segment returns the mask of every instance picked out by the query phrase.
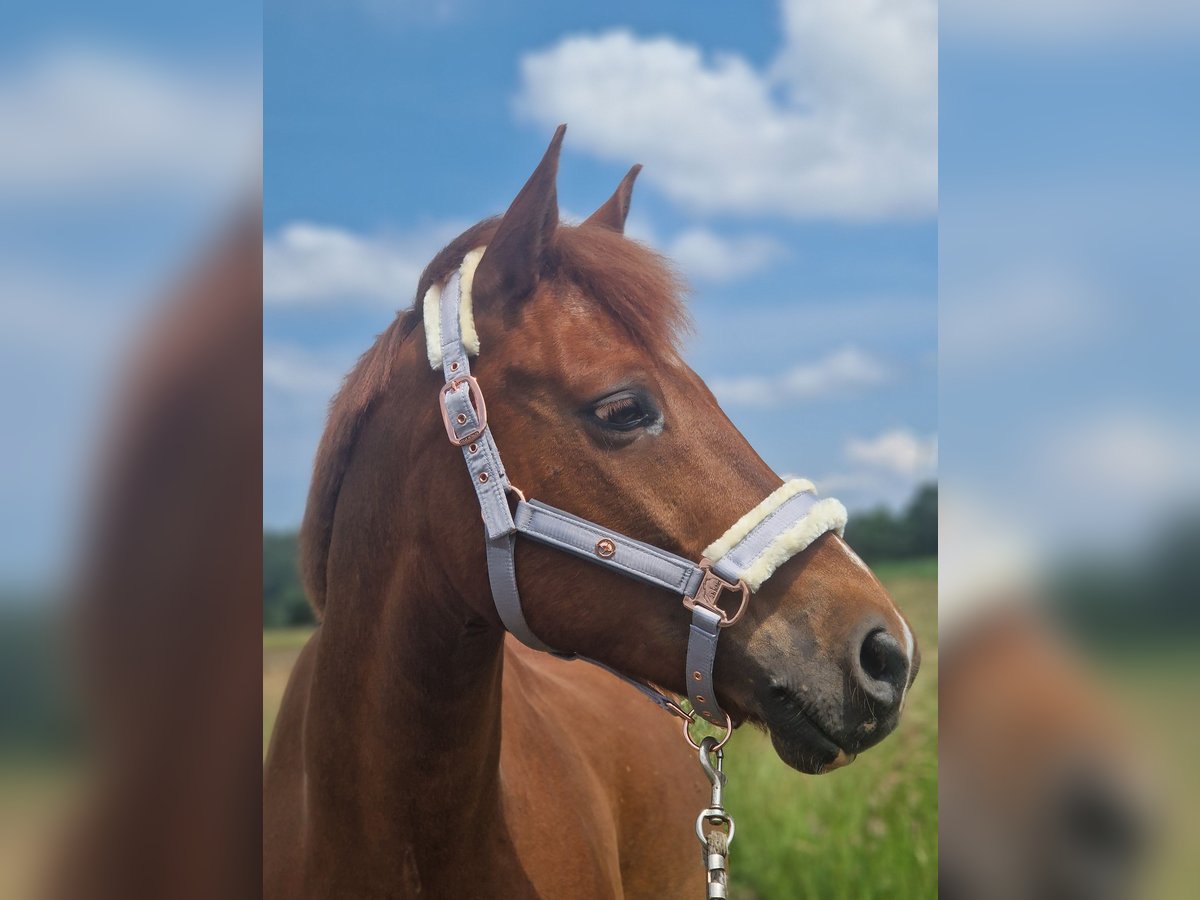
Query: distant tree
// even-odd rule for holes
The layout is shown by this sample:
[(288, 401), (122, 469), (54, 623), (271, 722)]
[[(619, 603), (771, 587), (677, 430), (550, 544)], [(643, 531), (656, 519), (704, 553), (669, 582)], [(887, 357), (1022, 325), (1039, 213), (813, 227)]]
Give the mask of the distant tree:
[(79, 723), (68, 673), (71, 669), (60, 631), (61, 621), (50, 609), (51, 601), (47, 598), (41, 601), (6, 605), (0, 600), (0, 765), (21, 760), (35, 760), (42, 764), (53, 755), (68, 754), (79, 746)]
[(310, 624), (315, 621), (300, 580), (298, 566), (297, 536), (293, 533), (263, 533), (263, 627), (281, 627)]
[(928, 483), (919, 487), (908, 505), (904, 514), (904, 526), (908, 533), (910, 555), (921, 557), (936, 556), (938, 551), (938, 488), (936, 483)]
[(917, 557), (937, 556), (938, 544), (937, 516), (938, 508), (938, 491), (936, 483), (920, 485), (902, 512), (898, 514), (883, 506), (851, 515), (846, 530), (846, 540), (864, 560), (870, 562)]
[(1200, 568), (1195, 564), (1200, 555), (1200, 511), (1186, 510), (1168, 516), (1148, 535), (1121, 554), (1102, 547), (1076, 553), (1059, 564), (1053, 578), (1051, 599), (1075, 632), (1103, 642), (1126, 643), (1132, 638), (1144, 637), (1195, 642), (1200, 636)]
[(1194, 636), (1200, 634), (1200, 571), (1196, 561), (1200, 555), (1200, 510), (1186, 510), (1169, 517), (1159, 531), (1157, 540), (1152, 540), (1146, 552), (1147, 557), (1136, 580), (1149, 588), (1139, 600), (1153, 610), (1155, 619), (1169, 628), (1185, 629)]
[(865, 561), (869, 562), (906, 557), (910, 555), (910, 541), (905, 529), (903, 521), (887, 508), (881, 506), (871, 510), (851, 515), (845, 534), (846, 540)]

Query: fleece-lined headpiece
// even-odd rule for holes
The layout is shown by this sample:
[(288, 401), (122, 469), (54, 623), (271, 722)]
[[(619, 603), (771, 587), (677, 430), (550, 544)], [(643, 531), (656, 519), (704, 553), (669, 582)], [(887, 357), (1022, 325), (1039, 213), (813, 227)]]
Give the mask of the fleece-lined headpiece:
[[(474, 320), (472, 300), (472, 290), (474, 274), (486, 248), (479, 247), (466, 254), (459, 268), (459, 322), (461, 343), (471, 356), (479, 356), (480, 344)], [(423, 318), (426, 337), (427, 355), (431, 368), (438, 371), (442, 366), (444, 353), (439, 309), (444, 282), (431, 284), (423, 299)]]

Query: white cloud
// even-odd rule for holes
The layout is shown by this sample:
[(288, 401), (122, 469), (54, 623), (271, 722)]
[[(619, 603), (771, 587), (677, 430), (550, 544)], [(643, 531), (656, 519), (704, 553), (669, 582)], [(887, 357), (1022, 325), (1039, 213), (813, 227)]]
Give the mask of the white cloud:
[(727, 281), (757, 272), (784, 256), (786, 252), (782, 244), (770, 237), (762, 235), (748, 235), (732, 237), (723, 237), (706, 228), (691, 228), (680, 233), (663, 245), (663, 251), (690, 279), (698, 281)]
[[(1165, 527), (1179, 514), (1195, 509), (1200, 497), (1200, 423), (1194, 413), (1157, 409), (1146, 402), (1131, 407), (1114, 403), (1073, 412), (1060, 404), (1050, 408), (1050, 415), (1033, 422), (1004, 421), (1017, 440), (1004, 446), (1004, 460), (968, 461), (972, 472), (956, 471), (953, 478), (961, 487), (969, 485), (971, 496), (990, 515), (1018, 525), (1039, 561), (1051, 562), (1083, 552), (1129, 553), (1161, 539)], [(963, 469), (964, 459), (957, 453), (955, 470)], [(1087, 403), (1090, 398), (1076, 397), (1077, 403)]]
[(6, 68), (0, 76), (0, 186), (11, 195), (107, 193), (123, 196), (133, 187), (177, 192), (237, 189), (258, 176), (261, 160), (261, 78), (259, 70), (236, 69), (224, 63), (188, 69), (92, 47), (72, 46), (49, 49)]
[(1076, 412), (1060, 409), (1057, 415), (1025, 429), (1020, 446), (1011, 452), (1012, 468), (1021, 474), (1019, 485), (1003, 479), (993, 503), (1038, 510), (1025, 527), (1049, 553), (1073, 552), (1085, 547), (1123, 552), (1160, 537), (1165, 524), (1180, 512), (1193, 509), (1200, 500), (1200, 422), (1191, 410), (1160, 410), (1144, 400), (1136, 405), (1112, 402)]
[(859, 219), (924, 216), (935, 212), (937, 185), (937, 15), (934, 0), (903, 0), (883, 6), (872, 0), (784, 0), (784, 42), (772, 64), (762, 69), (733, 54), (705, 55), (700, 48), (668, 37), (642, 38), (626, 30), (572, 36), (521, 58), (517, 110), (545, 128), (566, 120), (571, 144), (607, 160), (645, 162), (644, 178), (687, 207), (704, 212), (771, 213), (790, 216)]
[(1114, 491), (1154, 502), (1195, 493), (1200, 484), (1200, 430), (1193, 421), (1167, 421), (1150, 414), (1131, 410), (1111, 409), (1090, 418), (1062, 424), (1044, 438), (1041, 453), (1045, 477), (1066, 491), (1097, 494), (1108, 502)]
[(710, 387), (721, 402), (731, 405), (765, 408), (783, 402), (811, 401), (831, 396), (879, 386), (891, 379), (888, 369), (877, 359), (854, 347), (845, 347), (813, 363), (799, 365), (782, 374), (765, 376), (748, 376), (710, 379)]
[(995, 273), (991, 279), (975, 277), (956, 290), (954, 278), (946, 278), (939, 308), (941, 363), (949, 371), (957, 372), (998, 363), (1009, 364), (1035, 356), (1054, 356), (1095, 338), (1110, 316), (1111, 297), (1082, 272), (1039, 264), (1025, 265), (1009, 257), (1008, 271)]
[(894, 429), (870, 439), (851, 439), (847, 442), (846, 454), (851, 461), (911, 478), (918, 478), (931, 475), (936, 471), (938, 456), (938, 440), (936, 435), (921, 437), (906, 429)]
[(363, 300), (395, 308), (408, 305), (413, 297), (421, 272), (440, 248), (463, 229), (456, 224), (440, 224), (409, 235), (389, 236), (385, 235), (365, 236), (335, 227), (302, 222), (287, 225), (264, 242), (263, 261), (264, 301), (270, 304), (316, 305), (332, 300)]
[(263, 349), (263, 389), (304, 397), (329, 398), (335, 393), (341, 382), (346, 367), (324, 359), (318, 359), (312, 354), (299, 348), (281, 345), (266, 345)]
[(704, 227), (690, 227), (669, 238), (664, 238), (645, 217), (634, 213), (627, 222), (625, 232), (630, 238), (644, 242), (658, 249), (692, 282), (722, 282), (756, 273), (776, 261), (786, 257), (788, 251), (782, 243), (768, 235), (755, 233), (727, 236)]

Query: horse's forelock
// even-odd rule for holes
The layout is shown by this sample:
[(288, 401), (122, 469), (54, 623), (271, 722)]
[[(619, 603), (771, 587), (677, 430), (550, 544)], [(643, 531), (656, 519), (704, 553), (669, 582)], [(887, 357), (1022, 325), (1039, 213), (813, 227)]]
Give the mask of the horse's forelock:
[(680, 333), (691, 326), (683, 300), (683, 282), (667, 260), (650, 248), (604, 227), (584, 225), (577, 227), (560, 227), (547, 258), (550, 274), (571, 284), (620, 324), (632, 339), (654, 355), (660, 356), (674, 350)]

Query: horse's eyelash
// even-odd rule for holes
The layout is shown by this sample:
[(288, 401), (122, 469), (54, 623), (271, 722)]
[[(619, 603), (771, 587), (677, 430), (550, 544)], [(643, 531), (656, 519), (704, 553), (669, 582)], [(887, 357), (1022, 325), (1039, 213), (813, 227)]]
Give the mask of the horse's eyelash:
[(596, 412), (611, 415), (637, 407), (638, 403), (637, 399), (633, 397), (622, 397), (601, 404)]

